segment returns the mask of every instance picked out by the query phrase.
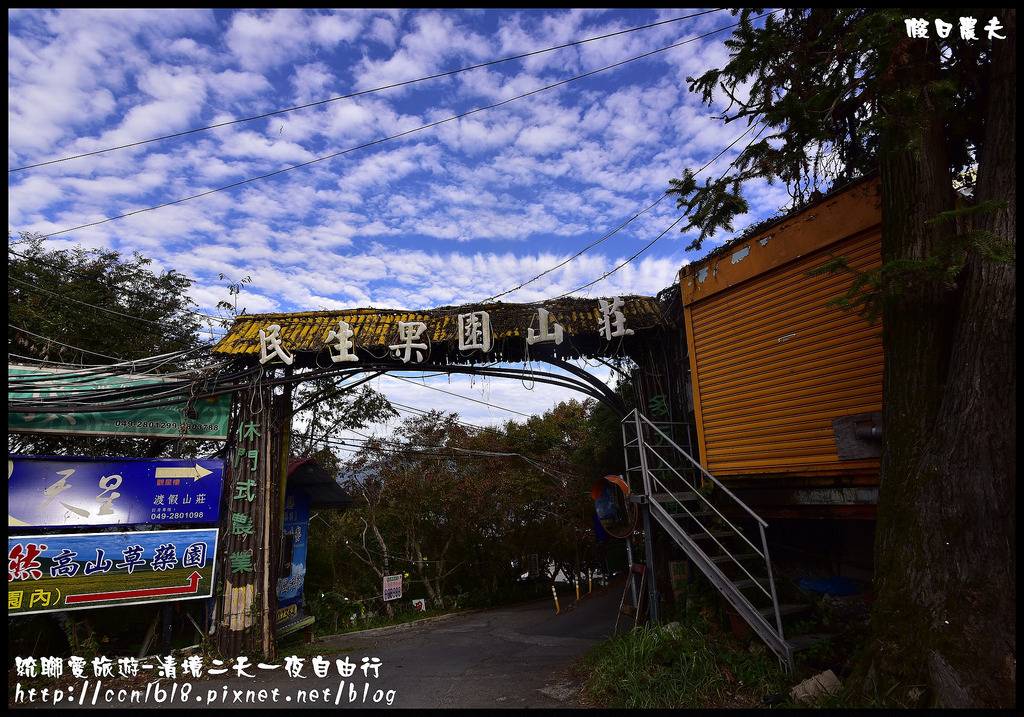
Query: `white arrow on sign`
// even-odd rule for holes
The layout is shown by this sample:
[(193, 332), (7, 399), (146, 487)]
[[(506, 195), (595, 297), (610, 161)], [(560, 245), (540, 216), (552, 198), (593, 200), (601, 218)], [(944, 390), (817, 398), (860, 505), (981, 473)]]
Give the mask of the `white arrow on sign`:
[(198, 465), (190, 467), (156, 467), (155, 472), (155, 478), (191, 478), (196, 481), (207, 475), (210, 475), (213, 471), (206, 469)]

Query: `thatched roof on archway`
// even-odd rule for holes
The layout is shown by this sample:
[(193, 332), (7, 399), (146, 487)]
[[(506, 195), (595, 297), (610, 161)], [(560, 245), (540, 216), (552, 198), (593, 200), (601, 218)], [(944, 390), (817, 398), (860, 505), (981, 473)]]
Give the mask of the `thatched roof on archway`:
[[(666, 319), (657, 299), (643, 296), (627, 296), (614, 299), (565, 298), (532, 304), (493, 303), (443, 307), (418, 311), (366, 308), (330, 311), (244, 315), (238, 317), (226, 336), (213, 348), (214, 353), (227, 357), (260, 359), (260, 331), (277, 324), (282, 347), (301, 365), (323, 365), (330, 352), (328, 337), (331, 331), (338, 331), (340, 322), (345, 322), (352, 333), (353, 350), (362, 360), (385, 361), (394, 359), (392, 347), (399, 342), (399, 323), (421, 322), (426, 327), (419, 339), (429, 345), (429, 354), (423, 364), (467, 364), (487, 362), (520, 362), (533, 358), (594, 358), (628, 354), (630, 347), (650, 336), (650, 331), (666, 325)], [(459, 316), (476, 315), (486, 313), (493, 342), (489, 351), (459, 349)], [(527, 342), (529, 331), (541, 332), (540, 309), (548, 313), (548, 328), (553, 332), (555, 323), (562, 327), (562, 342)], [(609, 324), (606, 318), (619, 320), (619, 324)]]

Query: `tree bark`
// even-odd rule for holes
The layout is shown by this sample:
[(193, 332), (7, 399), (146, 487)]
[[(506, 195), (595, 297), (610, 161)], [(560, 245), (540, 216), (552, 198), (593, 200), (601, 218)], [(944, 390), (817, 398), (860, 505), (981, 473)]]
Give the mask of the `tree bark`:
[[(971, 252), (963, 273), (963, 295), (943, 402), (923, 473), (939, 475), (936, 523), (940, 530), (932, 533), (932, 550), (948, 569), (933, 571), (937, 598), (932, 629), (946, 633), (950, 649), (928, 654), (930, 677), (939, 705), (954, 707), (1011, 707), (1015, 705), (1015, 268), (1012, 263), (997, 264)], [(973, 226), (1015, 242), (1015, 166), (1004, 157), (1015, 157), (1015, 12), (1005, 41), (995, 42), (986, 132), (976, 191), (978, 201), (994, 200), (1005, 204), (1005, 209), (977, 215)], [(941, 530), (945, 526), (959, 526), (956, 531)]]
[[(998, 264), (970, 250), (955, 294), (932, 285), (909, 286), (901, 301), (882, 309), (885, 328), (885, 435), (875, 553), (876, 601), (872, 617), (873, 645), (869, 669), (886, 684), (901, 683), (905, 702), (951, 708), (1012, 707), (1015, 703), (1015, 271), (1013, 263)], [(951, 208), (941, 123), (931, 120), (921, 152), (902, 152), (883, 162), (883, 261), (928, 257), (947, 229), (926, 221)], [(975, 228), (986, 229), (1015, 242), (1015, 166), (1006, 159), (1015, 157), (1014, 16), (1010, 17), (1007, 40), (995, 42), (985, 140), (975, 200), (997, 199), (1007, 203), (1007, 208), (975, 217)]]

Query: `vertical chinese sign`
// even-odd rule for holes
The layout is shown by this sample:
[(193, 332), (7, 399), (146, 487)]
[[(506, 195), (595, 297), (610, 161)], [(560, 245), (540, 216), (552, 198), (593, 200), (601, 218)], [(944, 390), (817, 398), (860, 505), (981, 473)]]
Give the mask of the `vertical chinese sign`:
[[(225, 511), (222, 523), (222, 542), (223, 590), (219, 612), (218, 647), (222, 654), (234, 655), (256, 650), (269, 658), (274, 654), (273, 633), (276, 616), (276, 556), (280, 535), (280, 490), (281, 456), (288, 452), (281, 437), (288, 432), (283, 428), (286, 402), (261, 381), (254, 381), (239, 402), (228, 482), (225, 493)], [(273, 376), (269, 370), (263, 378)]]

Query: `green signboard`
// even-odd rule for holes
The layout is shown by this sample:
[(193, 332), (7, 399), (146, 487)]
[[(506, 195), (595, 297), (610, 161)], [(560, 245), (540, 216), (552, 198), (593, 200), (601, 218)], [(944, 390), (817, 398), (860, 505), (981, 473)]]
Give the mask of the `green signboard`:
[(25, 614), (210, 597), (212, 593), (218, 529), (207, 529), (9, 536), (9, 615)]
[[(154, 407), (126, 410), (55, 413), (9, 413), (9, 433), (40, 433), (134, 437), (178, 437), (226, 440), (230, 400), (228, 395), (213, 398), (197, 399), (188, 403), (189, 419), (185, 420), (186, 404), (178, 400)], [(82, 376), (63, 371), (8, 366), (9, 400), (58, 399), (85, 396), (92, 391), (126, 389), (158, 385), (164, 382), (160, 378), (132, 376)]]

